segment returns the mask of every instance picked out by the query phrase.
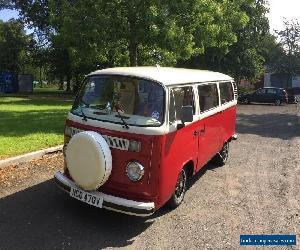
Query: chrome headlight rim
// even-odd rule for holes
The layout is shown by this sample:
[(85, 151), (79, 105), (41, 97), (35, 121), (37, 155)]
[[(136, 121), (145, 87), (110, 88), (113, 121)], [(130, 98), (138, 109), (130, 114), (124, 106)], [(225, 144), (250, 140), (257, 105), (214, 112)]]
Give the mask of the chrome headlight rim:
[(66, 152), (68, 144), (69, 143), (65, 143), (63, 146), (62, 151), (64, 157), (66, 157)]
[[(130, 180), (134, 182), (137, 182), (141, 180), (144, 175), (144, 169), (143, 165), (136, 161), (130, 161), (126, 166), (126, 174), (129, 179)], [(129, 169), (131, 165), (132, 165), (134, 164), (138, 167), (139, 173), (139, 174), (138, 178), (133, 178), (130, 174)]]

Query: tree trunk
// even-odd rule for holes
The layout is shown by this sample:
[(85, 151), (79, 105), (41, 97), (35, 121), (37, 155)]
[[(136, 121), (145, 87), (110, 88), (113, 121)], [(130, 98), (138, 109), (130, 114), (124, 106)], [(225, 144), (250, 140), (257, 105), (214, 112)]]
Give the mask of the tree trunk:
[(73, 94), (77, 95), (77, 94), (80, 89), (80, 82), (79, 75), (77, 74), (75, 74), (75, 80), (73, 81), (75, 81), (73, 85)]
[(42, 68), (40, 65), (39, 70), (39, 77), (40, 87), (42, 88), (43, 87), (42, 76)]
[(287, 89), (292, 88), (293, 84), (292, 85), (293, 81), (293, 74), (291, 71), (288, 75), (288, 78)]
[(129, 44), (129, 52), (130, 62), (130, 66), (137, 66), (137, 47), (138, 47), (136, 42), (134, 41), (130, 41)]
[[(129, 28), (129, 43), (128, 48), (129, 52), (130, 66), (137, 66), (138, 59), (137, 61), (138, 54), (137, 52), (138, 44), (138, 43), (136, 39), (136, 15), (133, 10), (131, 5), (128, 7), (130, 8), (128, 20)], [(131, 3), (130, 0), (129, 3)]]
[(60, 83), (59, 88), (59, 90), (64, 90), (64, 85), (63, 87), (64, 83), (63, 80), (63, 76), (60, 76), (59, 79)]
[(69, 92), (71, 91), (71, 77), (69, 74), (67, 77), (67, 87), (66, 91)]

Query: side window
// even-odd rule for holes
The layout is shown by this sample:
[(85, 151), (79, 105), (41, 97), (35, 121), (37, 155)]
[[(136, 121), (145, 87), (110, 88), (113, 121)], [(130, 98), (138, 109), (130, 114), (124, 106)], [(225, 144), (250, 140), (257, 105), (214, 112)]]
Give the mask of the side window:
[(217, 86), (216, 84), (211, 84), (207, 85), (199, 85), (198, 88), (199, 101), (200, 111), (202, 113), (206, 111), (216, 107), (219, 106), (219, 100)]
[(262, 95), (266, 93), (266, 90), (264, 89), (260, 89), (255, 92), (257, 95)]
[(267, 94), (276, 94), (277, 93), (275, 89), (267, 89)]
[(223, 104), (231, 101), (234, 100), (234, 95), (232, 86), (231, 82), (221, 82), (220, 84), (219, 82), (220, 94), (221, 100), (221, 104)]
[(193, 107), (194, 113), (195, 114), (194, 96), (192, 87), (176, 87), (171, 89), (170, 94), (170, 100), (169, 117), (169, 121), (172, 122), (179, 120), (181, 120), (181, 110), (182, 106), (187, 106), (189, 105)]

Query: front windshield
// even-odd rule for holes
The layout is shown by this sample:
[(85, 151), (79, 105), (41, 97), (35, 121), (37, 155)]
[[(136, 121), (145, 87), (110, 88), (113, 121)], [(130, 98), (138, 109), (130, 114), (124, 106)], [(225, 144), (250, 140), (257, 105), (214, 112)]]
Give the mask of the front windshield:
[(121, 76), (91, 76), (86, 79), (83, 88), (76, 101), (72, 109), (72, 113), (89, 118), (116, 123), (124, 123), (121, 118), (129, 125), (142, 126), (160, 126), (164, 120), (164, 90), (162, 86), (157, 83), (147, 80)]

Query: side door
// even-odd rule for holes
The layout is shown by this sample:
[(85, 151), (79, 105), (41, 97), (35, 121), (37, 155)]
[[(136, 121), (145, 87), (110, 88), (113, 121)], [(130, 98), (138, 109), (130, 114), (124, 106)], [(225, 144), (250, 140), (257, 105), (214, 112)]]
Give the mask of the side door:
[(257, 91), (253, 93), (253, 97), (252, 100), (253, 102), (257, 102), (261, 103), (266, 102), (266, 89), (261, 89), (257, 90)]
[(197, 86), (198, 93), (198, 97), (200, 116), (199, 124), (198, 129), (199, 153), (198, 158), (198, 170), (203, 166), (219, 151), (221, 146), (220, 133), (220, 128), (222, 121), (222, 111), (219, 110), (220, 105), (218, 88), (217, 83), (210, 83), (208, 84), (202, 84)]
[[(197, 162), (198, 156), (198, 140), (197, 131), (198, 125), (196, 113), (195, 98), (194, 90), (192, 86), (178, 86), (170, 88), (169, 94), (169, 130), (170, 132), (166, 134), (163, 152), (164, 152), (163, 159), (168, 167), (173, 169), (167, 172), (167, 179), (174, 179), (174, 177), (170, 177), (173, 173), (178, 174), (179, 169), (187, 162), (192, 160), (196, 166)], [(187, 105), (193, 106), (193, 110), (194, 114), (193, 118), (193, 122), (189, 122), (185, 123), (185, 126), (180, 126), (182, 125), (181, 118), (181, 111), (182, 107)]]
[(266, 89), (266, 101), (264, 102), (268, 103), (272, 103), (275, 102), (277, 94), (276, 89), (268, 88), (270, 89)]

